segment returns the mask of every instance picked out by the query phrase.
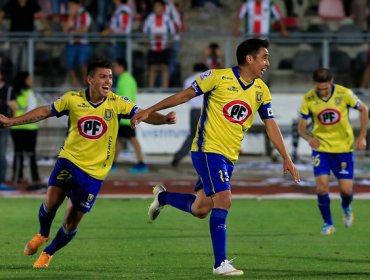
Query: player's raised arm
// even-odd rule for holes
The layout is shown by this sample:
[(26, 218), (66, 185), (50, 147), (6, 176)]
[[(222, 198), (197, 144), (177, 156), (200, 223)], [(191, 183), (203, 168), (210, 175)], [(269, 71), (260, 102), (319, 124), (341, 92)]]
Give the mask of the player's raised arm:
[(46, 106), (41, 106), (32, 110), (28, 112), (23, 115), (17, 117), (9, 118), (3, 115), (0, 115), (0, 122), (4, 127), (8, 127), (13, 126), (37, 122), (52, 116), (51, 110), (49, 105), (44, 105)]
[(164, 99), (152, 106), (144, 110), (142, 110), (136, 113), (131, 120), (131, 126), (134, 127), (139, 124), (139, 123), (148, 119), (149, 115), (150, 115), (154, 112), (173, 107), (186, 102), (196, 96), (196, 94), (193, 88), (191, 87), (190, 87), (186, 89), (168, 97)]
[(297, 169), (293, 163), (287, 150), (285, 146), (281, 132), (279, 127), (276, 122), (274, 118), (270, 118), (268, 119), (264, 119), (265, 128), (268, 136), (271, 141), (282, 157), (284, 161), (283, 166), (284, 170), (284, 174), (285, 173), (289, 171), (294, 181), (297, 183), (300, 181), (300, 177), (299, 173)]

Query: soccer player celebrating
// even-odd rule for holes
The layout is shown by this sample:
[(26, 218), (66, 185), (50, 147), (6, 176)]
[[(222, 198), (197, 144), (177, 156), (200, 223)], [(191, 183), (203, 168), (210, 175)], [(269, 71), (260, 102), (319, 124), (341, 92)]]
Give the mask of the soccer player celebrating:
[[(50, 105), (39, 107), (19, 117), (10, 118), (0, 115), (0, 123), (6, 127), (35, 122), (54, 116), (59, 117), (63, 115), (69, 115), (69, 128), (68, 135), (60, 152), (54, 168), (49, 179), (46, 197), (39, 210), (40, 231), (26, 245), (24, 251), (25, 255), (32, 255), (36, 253), (41, 245), (49, 240), (51, 225), (57, 210), (67, 195), (69, 199), (62, 226), (49, 246), (45, 248), (32, 267), (37, 268), (48, 267), (54, 253), (70, 242), (77, 233), (77, 226), (83, 217), (92, 207), (104, 180), (113, 164), (115, 146), (120, 118), (131, 118), (136, 112), (140, 111), (136, 105), (127, 98), (118, 96), (111, 91), (112, 81), (112, 66), (109, 61), (98, 59), (89, 65), (87, 77), (88, 89), (66, 92), (62, 97)], [(175, 113), (171, 112), (165, 116), (157, 113), (150, 115), (146, 122), (153, 124), (175, 124)]]
[(299, 174), (287, 151), (279, 128), (274, 119), (271, 103), (271, 97), (268, 87), (260, 78), (270, 65), (269, 60), (268, 41), (259, 39), (248, 39), (239, 45), (236, 52), (238, 66), (231, 68), (209, 70), (199, 75), (189, 88), (179, 92), (136, 114), (131, 120), (133, 126), (147, 119), (153, 112), (178, 105), (203, 94), (203, 104), (196, 135), (193, 142), (191, 155), (193, 164), (198, 176), (198, 180), (195, 186), (196, 195), (167, 192), (162, 185), (155, 186), (153, 192), (155, 196), (148, 213), (151, 220), (155, 220), (164, 205), (169, 205), (189, 213), (198, 218), (205, 218), (210, 212), (210, 230), (214, 255), (213, 273), (217, 275), (243, 275), (243, 271), (233, 267), (226, 256), (226, 221), (231, 202), (231, 190), (230, 179), (239, 154), (240, 145), (246, 131), (251, 127), (255, 114), (258, 112), (265, 125), (268, 136), (281, 155), (284, 160), (283, 167), (284, 173), (290, 172), (294, 181), (299, 182)]
[[(359, 135), (355, 142), (355, 149), (364, 150), (367, 144), (366, 139), (368, 119), (368, 108), (351, 90), (342, 86), (333, 83), (333, 77), (331, 73), (328, 69), (320, 68), (313, 73), (313, 79), (315, 86), (304, 95), (302, 104), (300, 110), (300, 117), (298, 125), (298, 131), (301, 137), (305, 139), (312, 149), (313, 170), (316, 181), (318, 204), (324, 223), (320, 234), (328, 235), (333, 234), (335, 230), (331, 216), (329, 192), (329, 178), (331, 170), (338, 180), (341, 197), (341, 204), (343, 211), (343, 219), (345, 227), (351, 227), (354, 217), (350, 204), (353, 198), (353, 181), (354, 159), (353, 151), (354, 137), (352, 129), (349, 120), (348, 107), (354, 108), (360, 111), (360, 124), (361, 126)], [(311, 117), (313, 124), (312, 135), (307, 129), (307, 120)]]

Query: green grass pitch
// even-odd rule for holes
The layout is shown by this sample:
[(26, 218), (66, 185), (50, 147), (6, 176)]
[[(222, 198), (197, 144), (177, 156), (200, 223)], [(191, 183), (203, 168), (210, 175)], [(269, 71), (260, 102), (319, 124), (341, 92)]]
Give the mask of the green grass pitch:
[[(208, 219), (201, 220), (166, 206), (156, 222), (150, 224), (147, 219), (147, 208), (149, 200), (133, 199), (121, 200), (98, 199), (92, 210), (81, 223), (76, 238), (67, 246), (55, 254), (49, 268), (41, 270), (32, 269), (32, 265), (38, 256), (39, 252), (34, 256), (23, 256), (24, 245), (38, 230), (38, 209), (42, 199), (2, 199), (0, 201), (0, 279), (195, 279), (220, 279), (212, 275), (213, 258), (208, 226)], [(233, 205), (228, 217), (228, 258), (238, 257), (234, 262), (236, 267), (245, 270), (245, 275), (240, 279), (370, 279), (370, 202), (365, 200), (354, 201), (355, 221), (353, 228), (345, 229), (342, 224), (339, 199), (332, 201), (332, 210), (334, 222), (337, 230), (333, 236), (320, 236), (321, 221), (315, 200), (249, 200), (234, 200)], [(65, 205), (60, 208), (52, 229), (54, 235), (61, 224)]]

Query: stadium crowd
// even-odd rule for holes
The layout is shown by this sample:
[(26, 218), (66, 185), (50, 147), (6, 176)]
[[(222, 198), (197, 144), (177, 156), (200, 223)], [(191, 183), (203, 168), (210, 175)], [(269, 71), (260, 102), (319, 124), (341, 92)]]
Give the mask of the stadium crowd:
[[(366, 34), (368, 30), (369, 10), (369, 1), (363, 0), (348, 1), (344, 0), (306, 0), (302, 1), (286, 0), (275, 1), (267, 0), (240, 1), (216, 0), (108, 0), (104, 1), (90, 0), (26, 0), (2, 1), (0, 3), (0, 27), (3, 32), (42, 32), (42, 35), (54, 38), (58, 34), (64, 34), (65, 45), (48, 44), (35, 53), (35, 70), (40, 77), (35, 79), (36, 84), (51, 86), (58, 86), (64, 82), (74, 87), (82, 86), (87, 62), (97, 56), (103, 55), (115, 59), (126, 56), (127, 42), (123, 37), (131, 35), (141, 41), (131, 54), (133, 58), (133, 74), (138, 79), (139, 87), (159, 87), (163, 88), (174, 87), (181, 88), (183, 79), (191, 72), (191, 66), (199, 60), (189, 62), (184, 72), (184, 62), (179, 57), (180, 53), (186, 53), (189, 43), (185, 42), (183, 34), (206, 30), (215, 24), (211, 14), (230, 19), (223, 23), (223, 28), (217, 28), (217, 32), (244, 37), (267, 36), (280, 30), (282, 38), (292, 37), (299, 32), (328, 32), (339, 30), (342, 25), (349, 26), (345, 29), (349, 32)], [(27, 42), (16, 40), (2, 44), (0, 53), (12, 67), (11, 73), (15, 75), (18, 71), (27, 70)], [(357, 51), (358, 55), (350, 54), (350, 67), (355, 70), (355, 76), (361, 76), (364, 72), (364, 79), (354, 78), (347, 85), (365, 89), (368, 84), (368, 71), (363, 72), (367, 62), (363, 52)], [(46, 73), (54, 73), (60, 76), (65, 72), (69, 73), (64, 80), (54, 82), (50, 77), (47, 82), (41, 76)], [(279, 69), (293, 69), (293, 55), (288, 60), (279, 60)], [(103, 44), (89, 39), (91, 34), (101, 36)], [(211, 43), (218, 43), (222, 50), (222, 38), (217, 42), (204, 42), (204, 50)], [(230, 56), (228, 52), (223, 52), (223, 56)], [(314, 49), (316, 45), (307, 42)], [(295, 47), (299, 48), (300, 43), (296, 43)], [(207, 64), (206, 57), (203, 62)]]

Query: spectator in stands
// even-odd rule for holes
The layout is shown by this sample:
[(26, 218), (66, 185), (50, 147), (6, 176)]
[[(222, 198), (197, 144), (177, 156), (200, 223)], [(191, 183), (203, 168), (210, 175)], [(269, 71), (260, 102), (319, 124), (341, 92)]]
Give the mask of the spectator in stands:
[[(190, 129), (189, 133), (187, 137), (180, 148), (175, 154), (171, 164), (173, 167), (177, 167), (180, 162), (185, 156), (189, 154), (194, 137), (195, 136), (198, 122), (201, 112), (203, 97), (198, 95), (197, 97), (193, 98), (189, 101), (190, 109)], [(183, 88), (185, 89), (189, 88), (199, 75), (204, 72), (208, 70), (208, 68), (205, 64), (201, 63), (197, 63), (193, 65), (193, 73), (189, 77), (185, 79)]]
[(192, 0), (192, 7), (203, 7), (206, 3), (210, 3), (215, 6), (218, 7), (223, 7), (223, 6), (220, 2), (219, 0)]
[[(130, 173), (142, 173), (148, 171), (148, 166), (144, 163), (144, 159), (140, 143), (137, 138), (135, 128), (131, 127), (129, 119), (121, 119), (116, 144), (115, 156), (115, 160), (112, 168), (114, 167), (118, 159), (120, 152), (122, 149), (122, 140), (129, 140), (133, 147), (136, 155), (137, 163), (131, 168), (129, 170)], [(120, 58), (115, 62), (113, 70), (115, 75), (119, 77), (118, 78), (116, 92), (117, 95), (127, 98), (132, 102), (136, 103), (137, 91), (137, 83), (134, 77), (127, 70), (127, 63), (124, 58)]]
[(184, 27), (183, 16), (179, 10), (179, 4), (178, 0), (165, 0), (165, 13), (170, 19), (175, 29), (175, 33), (172, 37), (171, 43), (169, 51), (169, 72), (170, 86), (176, 87), (180, 86), (178, 82), (180, 79), (180, 75), (178, 70), (180, 62), (178, 57), (179, 55), (181, 44), (181, 35), (180, 33), (184, 31)]
[(278, 5), (272, 0), (251, 0), (249, 1), (242, 1), (242, 4), (240, 5), (234, 30), (234, 35), (239, 36), (241, 35), (242, 24), (245, 20), (246, 28), (245, 32), (248, 36), (257, 37), (267, 37), (270, 32), (271, 23), (270, 21), (271, 15), (278, 21), (280, 22), (280, 29), (281, 33), (285, 38), (288, 34), (285, 24), (283, 16)]
[(219, 44), (212, 42), (204, 50), (204, 62), (209, 69), (220, 69), (224, 68), (224, 54)]
[(107, 23), (109, 18), (110, 10), (114, 9), (112, 0), (95, 0), (96, 10), (97, 14), (96, 15), (96, 22), (98, 30), (99, 31), (101, 31), (107, 28)]
[(152, 2), (149, 0), (138, 0), (132, 1), (132, 0), (128, 2), (128, 4), (133, 12), (135, 22), (136, 21), (140, 21), (140, 30), (142, 29), (144, 22), (151, 12), (152, 10)]
[(360, 88), (361, 93), (368, 91), (370, 79), (370, 43), (368, 49), (368, 54), (367, 63), (363, 73), (362, 79), (361, 83)]
[[(71, 80), (72, 87), (76, 87), (80, 86), (86, 82), (79, 82), (79, 77), (86, 77), (87, 65), (92, 53), (92, 50), (87, 38), (84, 36), (89, 30), (91, 23), (91, 17), (90, 15), (81, 4), (81, 0), (68, 0), (68, 17), (64, 20), (63, 25), (63, 31), (71, 35), (71, 40), (67, 44), (66, 48), (67, 62), (67, 66)], [(77, 71), (81, 72), (79, 76)]]
[[(12, 183), (18, 183), (23, 180), (23, 165), (25, 157), (29, 158), (30, 162), (31, 182), (36, 184), (39, 180), (39, 176), (36, 158), (36, 147), (38, 128), (38, 124), (35, 123), (31, 124), (25, 124), (11, 127), (11, 135), (13, 140), (14, 152)], [(29, 73), (25, 71), (21, 71), (16, 74), (13, 84), (13, 92), (16, 99), (16, 104), (15, 117), (19, 116), (36, 108), (38, 104), (36, 97), (32, 89), (33, 82)]]
[(68, 6), (68, 0), (50, 0), (51, 2), (52, 11), (53, 15), (63, 15), (67, 14)]
[[(10, 21), (10, 25), (9, 32), (24, 32), (26, 37), (29, 33), (35, 31), (35, 20), (38, 19), (42, 21), (45, 36), (50, 32), (50, 28), (47, 20), (45, 15), (42, 11), (41, 8), (36, 0), (12, 0), (7, 2), (0, 12), (0, 26), (2, 26), (3, 21), (4, 17), (8, 17)], [(21, 70), (25, 70), (27, 67), (27, 46), (26, 42), (15, 42), (11, 43), (10, 50), (10, 56), (14, 66), (14, 71), (17, 72)]]
[[(105, 36), (109, 34), (112, 34), (116, 36), (122, 37), (131, 33), (132, 27), (133, 15), (131, 9), (127, 4), (127, 0), (114, 0), (115, 8), (114, 12), (110, 20), (110, 27), (101, 32), (101, 35)], [(112, 57), (116, 60), (122, 57), (126, 57), (126, 41), (121, 41), (113, 40), (112, 49)]]
[(175, 35), (175, 30), (172, 22), (165, 13), (165, 4), (163, 0), (154, 0), (153, 12), (149, 15), (144, 24), (143, 32), (149, 36), (150, 46), (148, 53), (148, 62), (149, 68), (148, 83), (149, 87), (154, 87), (156, 79), (157, 73), (159, 70), (161, 74), (161, 81), (160, 86), (163, 88), (167, 88), (169, 85), (169, 72), (168, 68), (169, 62), (169, 54), (170, 36)]
[(370, 10), (370, 1), (368, 0), (355, 0), (353, 6), (354, 19), (356, 23), (364, 32), (368, 31), (368, 14)]
[[(15, 113), (16, 109), (16, 103), (14, 94), (10, 85), (7, 84), (4, 78), (5, 69), (0, 67), (0, 114), (4, 115), (8, 117), (12, 117)], [(6, 156), (9, 136), (9, 129), (2, 126), (0, 128), (0, 188), (3, 187), (6, 181), (6, 167), (7, 169)]]

